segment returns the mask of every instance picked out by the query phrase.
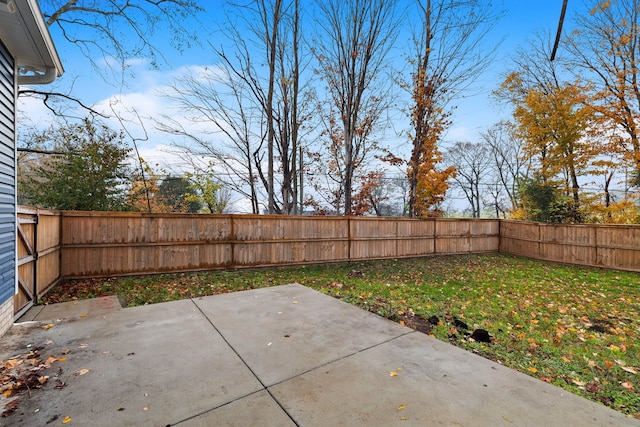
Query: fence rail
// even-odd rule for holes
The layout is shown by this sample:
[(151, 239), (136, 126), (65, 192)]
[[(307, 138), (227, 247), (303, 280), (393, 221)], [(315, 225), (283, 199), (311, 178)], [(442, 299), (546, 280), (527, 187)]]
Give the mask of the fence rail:
[(439, 254), (502, 252), (543, 260), (640, 272), (640, 225), (557, 225), (494, 219), (422, 219), (355, 217), (322, 217), (259, 215), (221, 215), (48, 211), (20, 208), (23, 216), (36, 215), (33, 225), (24, 225), (34, 240), (36, 267), (20, 267), (34, 290), (36, 299), (62, 278), (98, 277), (216, 269), (411, 257)]

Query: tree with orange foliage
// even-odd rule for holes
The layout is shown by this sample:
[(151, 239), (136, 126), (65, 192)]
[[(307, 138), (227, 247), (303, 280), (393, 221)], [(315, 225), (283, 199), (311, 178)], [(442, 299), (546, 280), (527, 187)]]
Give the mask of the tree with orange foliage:
[[(628, 221), (633, 212), (629, 209), (633, 204), (616, 202), (612, 199), (610, 188), (615, 172), (625, 163), (625, 154), (619, 143), (621, 137), (620, 133), (602, 111), (599, 98), (593, 95), (593, 82), (584, 83), (579, 79), (563, 81), (562, 64), (549, 60), (550, 40), (540, 36), (531, 42), (526, 50), (521, 50), (515, 59), (516, 71), (508, 75), (496, 93), (513, 105), (515, 136), (521, 140), (524, 157), (530, 161), (535, 171), (535, 179), (519, 179), (519, 207), (526, 211), (520, 217), (537, 220), (552, 220), (558, 222), (599, 222)], [(543, 189), (563, 191), (553, 203), (540, 203), (536, 209), (531, 208), (534, 196), (544, 193)], [(604, 178), (603, 193), (581, 190), (581, 184), (600, 176)]]
[(364, 215), (369, 213), (373, 213), (377, 216), (382, 216), (382, 205), (389, 197), (385, 191), (383, 182), (385, 171), (372, 171), (360, 178), (360, 182), (359, 191), (354, 194), (352, 202), (352, 211), (354, 215)]
[(447, 181), (455, 175), (455, 167), (438, 168), (443, 158), (437, 146), (445, 130), (451, 125), (449, 104), (463, 93), (468, 94), (467, 90), (472, 81), (492, 62), (494, 50), (482, 51), (480, 42), (496, 22), (500, 15), (490, 2), (475, 0), (437, 2), (430, 0), (417, 0), (415, 3), (418, 9), (416, 15), (421, 20), (416, 27), (421, 29), (413, 36), (416, 50), (410, 59), (412, 67), (411, 83), (407, 85), (412, 94), (411, 117), (411, 127), (412, 153), (408, 163), (409, 199), (409, 215), (413, 217), (440, 215), (438, 206), (443, 200), (448, 187)]
[(619, 0), (615, 1), (595, 1), (593, 7), (590, 11), (577, 17), (576, 27), (566, 46), (571, 56), (567, 59), (574, 71), (583, 73), (583, 78), (588, 78), (593, 85), (592, 95), (597, 112), (612, 123), (617, 129), (618, 137), (616, 141), (622, 152), (627, 153), (624, 160), (631, 163), (635, 171), (640, 172), (640, 125), (638, 121), (640, 114), (640, 57), (638, 50), (638, 43), (640, 39), (640, 0)]
[(531, 88), (522, 103), (516, 106), (514, 113), (519, 136), (525, 141), (525, 150), (529, 156), (539, 156), (542, 179), (549, 179), (559, 174), (564, 176), (566, 192), (572, 195), (575, 205), (579, 206), (579, 190), (578, 175), (587, 172), (587, 166), (597, 153), (588, 139), (587, 131), (595, 119), (593, 110), (586, 102), (583, 89), (573, 84), (562, 84), (547, 93), (537, 88)]

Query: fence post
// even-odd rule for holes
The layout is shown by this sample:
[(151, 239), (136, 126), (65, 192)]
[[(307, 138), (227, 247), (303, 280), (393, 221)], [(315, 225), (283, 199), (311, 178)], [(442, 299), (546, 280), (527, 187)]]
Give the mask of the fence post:
[(437, 254), (437, 241), (438, 237), (437, 232), (437, 217), (436, 219), (435, 217), (430, 220), (433, 221), (433, 229), (434, 233), (433, 238), (433, 253), (434, 255)]
[(34, 304), (37, 304), (39, 299), (38, 288), (39, 288), (38, 277), (38, 270), (39, 256), (40, 247), (38, 235), (38, 231), (40, 220), (40, 209), (36, 209), (34, 221), (35, 221), (34, 228), (34, 246), (33, 250), (34, 252), (33, 271), (34, 279), (33, 277), (34, 287), (33, 291), (34, 299)]
[(351, 246), (352, 242), (351, 227), (351, 218), (350, 216), (346, 216), (347, 226), (347, 256), (348, 262), (352, 262), (352, 255), (351, 250), (352, 252)]
[(235, 232), (235, 222), (234, 220), (235, 216), (231, 214), (230, 219), (230, 264), (231, 266), (235, 266), (235, 256), (236, 244), (237, 238)]

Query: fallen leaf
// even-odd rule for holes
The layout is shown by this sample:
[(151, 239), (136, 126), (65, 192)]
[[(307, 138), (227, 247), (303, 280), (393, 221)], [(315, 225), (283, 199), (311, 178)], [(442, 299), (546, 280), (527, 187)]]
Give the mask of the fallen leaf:
[(44, 324), (43, 329), (47, 330), (53, 327), (54, 325), (50, 323), (45, 325)]
[(66, 424), (70, 422), (71, 421), (71, 417), (69, 416), (67, 416), (63, 419), (62, 424)]
[(407, 405), (403, 404), (398, 407), (398, 411), (404, 410), (406, 407), (406, 406)]
[(572, 379), (572, 381), (574, 384), (578, 386), (582, 386), (586, 385), (586, 382), (583, 382), (578, 379)]
[(634, 387), (633, 383), (629, 382), (630, 381), (626, 381), (621, 383), (622, 387), (630, 391), (633, 391), (634, 389)]
[(50, 376), (42, 376), (38, 378), (39, 383), (43, 385), (48, 381), (49, 377)]
[(45, 364), (50, 365), (54, 363), (54, 362), (58, 360), (56, 357), (51, 355), (47, 360), (45, 363)]
[(79, 345), (79, 348), (84, 348), (88, 347), (88, 344), (84, 343), (83, 343)]
[(56, 360), (58, 361), (65, 361), (68, 359), (65, 357), (61, 357)]
[(539, 371), (534, 367), (530, 367), (528, 368), (527, 369), (527, 370), (533, 373), (537, 373)]
[(293, 301), (293, 304), (298, 304), (298, 301)]
[(23, 363), (24, 362), (20, 359), (10, 359), (5, 364), (5, 366), (7, 369), (11, 369)]
[(10, 402), (5, 405), (4, 412), (2, 412), (2, 416), (4, 417), (9, 416), (15, 413), (16, 409), (20, 402), (20, 398), (16, 398)]
[(600, 392), (600, 386), (594, 381), (593, 381), (586, 385), (586, 390), (592, 393), (597, 393), (599, 390)]
[(148, 411), (148, 407), (143, 407), (143, 411)]
[(634, 375), (639, 373), (637, 372), (639, 372), (637, 368), (633, 367), (622, 366), (621, 368), (625, 371), (634, 374)]
[(506, 421), (511, 423), (513, 422), (512, 419), (511, 419), (507, 417), (503, 416), (502, 418)]
[(569, 363), (571, 360), (568, 358), (564, 356), (561, 357), (561, 358), (565, 363)]
[(80, 370), (75, 372), (76, 375), (83, 375), (89, 372), (89, 369), (82, 369)]
[(398, 375), (397, 372), (393, 371), (391, 371), (389, 375), (393, 377), (397, 376)]
[(65, 349), (60, 352), (64, 355), (68, 354), (69, 352), (70, 354), (70, 350), (69, 349)]

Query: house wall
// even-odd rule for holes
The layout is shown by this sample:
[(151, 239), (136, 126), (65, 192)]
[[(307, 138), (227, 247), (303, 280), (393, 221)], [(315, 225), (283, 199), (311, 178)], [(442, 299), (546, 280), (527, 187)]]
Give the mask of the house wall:
[[(15, 292), (16, 280), (16, 171), (15, 163), (16, 159), (15, 142), (15, 72), (14, 59), (5, 46), (0, 41), (0, 336), (9, 329), (13, 321), (13, 296)], [(12, 315), (4, 315), (8, 313)]]

